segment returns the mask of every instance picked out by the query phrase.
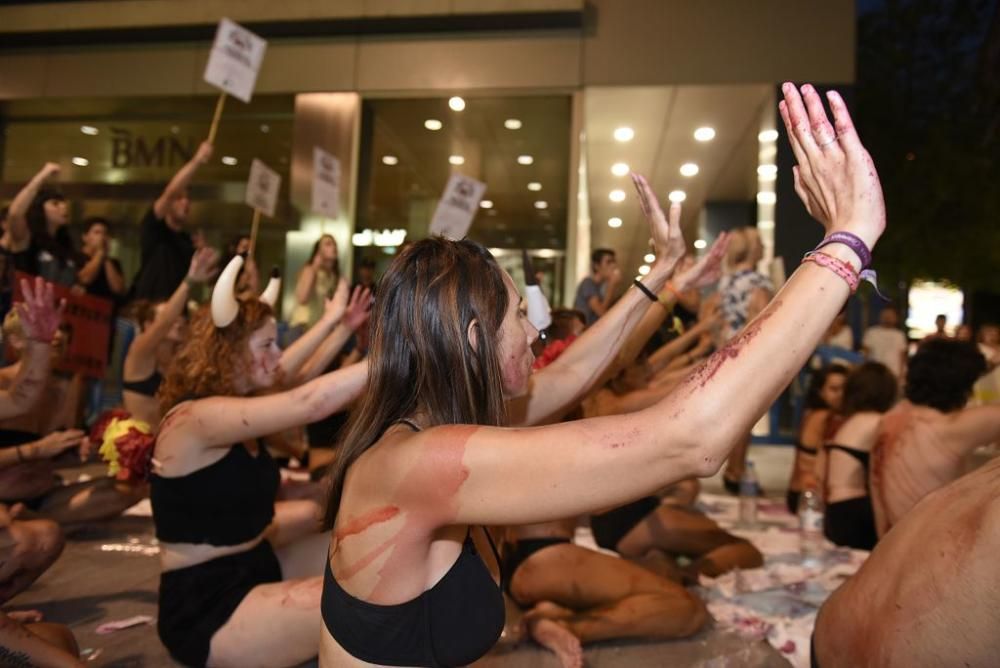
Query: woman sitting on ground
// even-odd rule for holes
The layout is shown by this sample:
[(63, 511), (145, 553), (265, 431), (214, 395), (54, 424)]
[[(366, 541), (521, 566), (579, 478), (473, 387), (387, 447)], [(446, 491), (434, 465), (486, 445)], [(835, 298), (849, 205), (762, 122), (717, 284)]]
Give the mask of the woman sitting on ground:
[[(585, 362), (597, 341), (612, 356), (619, 352), (624, 324), (639, 319), (665, 283), (683, 252), (669, 251), (680, 239), (679, 214), (652, 213), (657, 260), (649, 272), (555, 362), (532, 376), (530, 347), (537, 335), (522, 313), (514, 283), (484, 248), (470, 241), (422, 240), (398, 254), (380, 283), (370, 355), (371, 377), (363, 402), (353, 414), (334, 466), (326, 526), (334, 528), (324, 583), (320, 666), (397, 665), (466, 665), (490, 650), (504, 623), (503, 597), (470, 538), (476, 525), (516, 525), (555, 520), (629, 502), (677, 480), (715, 474), (733, 446), (799, 370), (856, 284), (862, 244), (870, 249), (884, 230), (884, 206), (874, 167), (856, 135), (841, 97), (830, 94), (837, 130), (827, 121), (819, 95), (811, 86), (804, 86), (805, 105), (793, 85), (787, 83), (781, 108), (798, 161), (797, 186), (810, 211), (828, 230), (854, 234), (849, 245), (831, 244), (799, 268), (758, 318), (696, 371), (676, 391), (650, 409), (628, 415), (561, 423), (530, 429), (509, 429), (506, 397), (558, 395), (569, 377), (584, 380), (573, 389), (587, 388), (602, 371)], [(567, 642), (587, 634), (588, 616), (553, 614)], [(644, 207), (657, 207), (650, 188), (638, 177)]]
[(823, 446), (817, 465), (824, 486), (825, 517), (825, 534), (834, 544), (870, 551), (878, 541), (869, 487), (870, 454), (875, 444), (882, 415), (895, 404), (898, 388), (898, 380), (886, 366), (876, 362), (867, 362), (853, 370), (848, 376), (844, 387), (841, 415), (842, 422), (830, 441)]
[(787, 507), (790, 513), (797, 514), (800, 496), (804, 490), (819, 491), (820, 485), (816, 474), (817, 468), (816, 459), (821, 447), (833, 434), (841, 421), (837, 413), (840, 409), (848, 370), (845, 366), (834, 363), (822, 368), (812, 374), (805, 400), (805, 411), (801, 420), (798, 440), (795, 445), (795, 455), (789, 487), (786, 498)]

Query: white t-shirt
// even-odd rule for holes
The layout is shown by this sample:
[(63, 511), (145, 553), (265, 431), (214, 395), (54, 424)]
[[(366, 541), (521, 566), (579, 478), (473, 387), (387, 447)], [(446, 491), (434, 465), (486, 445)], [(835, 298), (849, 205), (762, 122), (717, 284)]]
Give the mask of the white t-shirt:
[(862, 345), (866, 349), (869, 360), (882, 363), (886, 366), (898, 377), (902, 371), (902, 358), (908, 347), (908, 343), (906, 337), (902, 331), (894, 328), (889, 328), (879, 325), (871, 326), (865, 333)]

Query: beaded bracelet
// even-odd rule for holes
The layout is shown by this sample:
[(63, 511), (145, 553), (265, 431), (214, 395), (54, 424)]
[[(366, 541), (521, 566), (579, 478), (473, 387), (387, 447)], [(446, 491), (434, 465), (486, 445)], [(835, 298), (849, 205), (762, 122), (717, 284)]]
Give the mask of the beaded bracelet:
[(825, 253), (816, 251), (812, 251), (803, 256), (803, 262), (812, 262), (818, 265), (834, 272), (848, 284), (851, 294), (855, 293), (859, 284), (859, 278), (857, 273), (851, 265), (839, 259)]

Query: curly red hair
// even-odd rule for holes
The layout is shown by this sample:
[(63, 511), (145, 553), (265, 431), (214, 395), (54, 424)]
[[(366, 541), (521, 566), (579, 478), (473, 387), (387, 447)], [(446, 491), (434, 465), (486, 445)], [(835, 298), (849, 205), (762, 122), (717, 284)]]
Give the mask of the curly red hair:
[(272, 308), (254, 297), (239, 301), (239, 314), (229, 326), (222, 328), (215, 327), (208, 305), (201, 306), (192, 318), (187, 340), (181, 345), (172, 361), (157, 395), (163, 415), (183, 400), (213, 396), (235, 396), (241, 394), (237, 389), (236, 378), (250, 372), (249, 337), (273, 318)]

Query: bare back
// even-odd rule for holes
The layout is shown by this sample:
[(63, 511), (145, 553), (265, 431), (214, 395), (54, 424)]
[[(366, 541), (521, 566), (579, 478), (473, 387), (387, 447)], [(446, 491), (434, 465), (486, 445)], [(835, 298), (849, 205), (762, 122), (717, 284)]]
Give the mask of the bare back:
[(878, 545), (864, 566), (829, 598), (817, 618), (815, 644), (820, 667), (861, 666), (897, 667), (924, 666), (957, 666), (984, 667), (997, 665), (1000, 648), (1000, 572), (997, 568), (997, 555), (1000, 550), (1000, 458), (924, 498)]
[(927, 494), (959, 478), (964, 471), (964, 452), (968, 449), (967, 444), (957, 442), (957, 436), (950, 427), (955, 414), (945, 414), (931, 408), (916, 405), (903, 401), (883, 416), (872, 456), (871, 489), (878, 531), (880, 537), (890, 529)]

